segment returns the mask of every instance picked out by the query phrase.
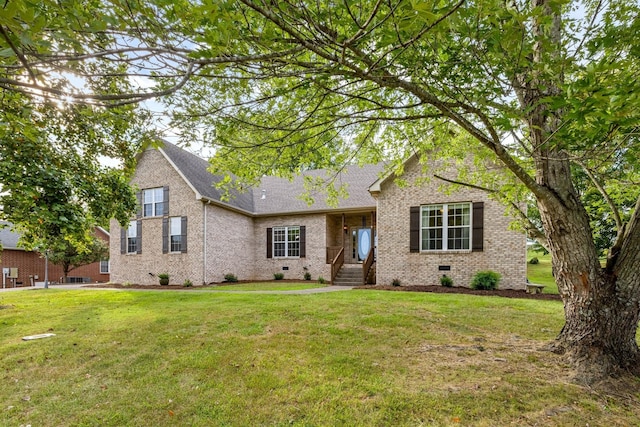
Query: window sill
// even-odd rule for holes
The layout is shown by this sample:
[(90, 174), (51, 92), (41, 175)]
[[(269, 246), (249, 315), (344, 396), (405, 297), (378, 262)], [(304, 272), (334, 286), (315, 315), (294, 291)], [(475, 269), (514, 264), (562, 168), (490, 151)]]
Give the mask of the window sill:
[(472, 249), (466, 249), (462, 250), (424, 250), (419, 252), (422, 254), (441, 254), (439, 255), (446, 254), (467, 254), (472, 253)]

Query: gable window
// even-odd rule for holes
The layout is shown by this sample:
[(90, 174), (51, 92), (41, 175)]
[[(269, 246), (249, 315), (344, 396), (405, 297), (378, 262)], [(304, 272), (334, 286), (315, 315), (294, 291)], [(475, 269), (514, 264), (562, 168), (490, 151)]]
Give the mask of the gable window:
[(163, 253), (173, 252), (174, 253), (179, 252), (183, 253), (187, 252), (187, 217), (172, 217), (163, 219)]
[(305, 258), (305, 226), (280, 226), (267, 229), (267, 258), (294, 258), (298, 257)]
[(143, 217), (163, 216), (168, 213), (166, 208), (168, 207), (168, 187), (158, 187), (156, 188), (146, 189), (142, 191), (142, 213)]
[(440, 250), (444, 251), (451, 250), (467, 250), (471, 249), (471, 203), (455, 203), (451, 204), (442, 204), (421, 206), (421, 245), (420, 247), (422, 251)]
[(100, 263), (100, 274), (109, 274), (110, 272), (110, 267), (109, 260), (101, 260)]

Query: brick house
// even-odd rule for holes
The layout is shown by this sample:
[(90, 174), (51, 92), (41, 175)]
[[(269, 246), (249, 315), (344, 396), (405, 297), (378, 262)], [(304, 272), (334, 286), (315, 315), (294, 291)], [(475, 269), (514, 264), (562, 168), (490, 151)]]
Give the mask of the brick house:
[[(2, 268), (2, 287), (32, 286), (39, 282), (44, 282), (45, 274), (45, 259), (43, 255), (37, 252), (26, 250), (18, 246), (20, 234), (12, 230), (10, 225), (4, 228), (0, 228), (0, 241), (2, 248), (0, 255), (0, 264)], [(83, 278), (87, 281), (94, 282), (110, 282), (109, 265), (109, 260), (103, 261), (81, 266), (70, 271), (69, 278)], [(49, 282), (60, 282), (63, 275), (62, 267), (49, 262), (48, 266)], [(97, 236), (109, 244), (109, 232), (99, 227), (95, 231)]]
[[(298, 197), (304, 193), (304, 176), (324, 177), (325, 171), (309, 171), (291, 181), (275, 177), (264, 177), (259, 186), (233, 195), (227, 202), (213, 185), (221, 179), (207, 172), (208, 162), (167, 142), (158, 149), (149, 149), (140, 154), (132, 182), (138, 189), (139, 211), (125, 228), (112, 219), (111, 229), (115, 238), (110, 241), (111, 281), (121, 283), (158, 284), (157, 273), (169, 273), (171, 283), (180, 284), (188, 279), (197, 284), (223, 281), (226, 274), (234, 274), (241, 280), (270, 280), (275, 273), (283, 273), (286, 279), (302, 279), (306, 271), (314, 278), (322, 277), (335, 283), (361, 282), (377, 274), (379, 284), (387, 284), (396, 277), (404, 284), (437, 284), (444, 267), (456, 285), (465, 285), (473, 271), (492, 269), (503, 274), (502, 287), (525, 288), (525, 236), (508, 230), (503, 207), (476, 190), (445, 197), (429, 186), (398, 187), (391, 178), (382, 179), (383, 165), (353, 166), (345, 168), (336, 179), (348, 186), (349, 198), (339, 200), (336, 207), (328, 205), (321, 194), (311, 206)], [(456, 248), (436, 246), (420, 235), (432, 232), (426, 228), (410, 233), (410, 220), (433, 211), (435, 206), (453, 209), (464, 225), (462, 230), (452, 228), (450, 233), (458, 233)], [(491, 214), (491, 227), (485, 227), (475, 250), (471, 246), (471, 219), (479, 208), (483, 204), (484, 219)], [(420, 173), (417, 161), (409, 161), (406, 166), (406, 178)], [(478, 212), (474, 227), (481, 231), (483, 225)], [(501, 253), (510, 253), (512, 257), (494, 258)], [(426, 242), (423, 248), (415, 247), (417, 240)], [(493, 249), (497, 244), (504, 249)]]

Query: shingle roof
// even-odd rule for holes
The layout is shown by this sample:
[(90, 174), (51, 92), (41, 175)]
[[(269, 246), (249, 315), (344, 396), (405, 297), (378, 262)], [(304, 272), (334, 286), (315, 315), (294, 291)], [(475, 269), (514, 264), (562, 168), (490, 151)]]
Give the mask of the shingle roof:
[[(236, 192), (230, 200), (224, 203), (232, 207), (254, 215), (268, 215), (298, 213), (309, 213), (334, 209), (326, 203), (326, 195), (322, 193), (311, 194), (315, 201), (311, 206), (300, 198), (306, 191), (304, 187), (304, 176), (329, 178), (326, 170), (315, 170), (306, 172), (290, 181), (286, 179), (277, 177), (265, 177), (261, 180), (261, 184), (242, 193)], [(213, 186), (223, 178), (212, 174), (207, 169), (209, 165), (207, 161), (168, 142), (165, 142), (161, 149), (195, 190), (204, 198), (220, 202), (222, 193)], [(339, 199), (336, 209), (347, 209), (372, 208), (376, 206), (375, 200), (368, 191), (369, 186), (379, 178), (384, 166), (380, 164), (361, 167), (355, 166), (348, 166), (335, 177), (336, 187), (345, 184), (349, 196), (345, 199)]]
[(0, 242), (2, 245), (3, 249), (22, 249), (17, 246), (18, 239), (22, 236), (18, 233), (12, 231), (12, 227), (10, 223), (2, 221), (0, 225), (7, 226), (0, 228)]
[[(327, 179), (333, 178), (328, 175), (326, 170), (315, 170), (306, 172), (290, 181), (286, 179), (275, 177), (266, 177), (262, 179), (260, 187), (253, 189), (255, 210), (257, 214), (270, 214), (300, 212), (309, 212), (330, 210), (334, 207), (327, 205), (326, 196), (323, 192), (310, 193), (315, 202), (310, 205), (300, 197), (307, 191), (304, 186), (304, 176)], [(348, 194), (347, 198), (339, 198), (336, 209), (375, 208), (376, 202), (368, 191), (369, 186), (375, 182), (383, 169), (383, 165), (379, 165), (367, 165), (363, 167), (353, 166), (348, 166), (335, 177), (334, 183), (336, 187), (344, 184)]]
[[(170, 159), (182, 174), (196, 190), (203, 197), (211, 200), (222, 201), (222, 192), (213, 186), (221, 181), (222, 177), (211, 174), (207, 169), (209, 165), (208, 161), (197, 156), (168, 142), (165, 142), (161, 149)], [(252, 213), (254, 211), (253, 206), (253, 198), (251, 192), (232, 192), (230, 200), (226, 204), (241, 210)]]

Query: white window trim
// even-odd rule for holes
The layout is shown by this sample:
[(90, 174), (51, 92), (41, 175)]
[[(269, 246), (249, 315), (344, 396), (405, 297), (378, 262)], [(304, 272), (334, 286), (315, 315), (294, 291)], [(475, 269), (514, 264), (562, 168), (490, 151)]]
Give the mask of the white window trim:
[[(155, 187), (142, 190), (142, 218), (158, 217), (163, 215), (164, 206), (162, 206), (161, 212), (158, 214), (156, 213), (158, 204), (164, 204), (164, 187)], [(152, 207), (152, 211), (151, 215), (146, 215), (145, 206), (150, 204)], [(146, 195), (149, 191), (152, 196), (152, 200), (150, 203), (146, 203)], [(155, 195), (158, 190), (161, 195), (161, 200), (155, 200)]]
[[(177, 250), (173, 250), (172, 243), (172, 236), (178, 236), (186, 238), (187, 237), (182, 235), (182, 216), (177, 216), (175, 217), (169, 217), (168, 232), (168, 252), (171, 254), (181, 254), (182, 252), (183, 244), (182, 239), (180, 243), (180, 248)], [(172, 221), (177, 220), (179, 230), (177, 234), (172, 234)]]
[[(280, 258), (278, 259), (287, 258), (300, 258), (300, 226), (277, 226), (272, 228), (272, 250), (273, 258)], [(289, 229), (297, 229), (298, 233), (298, 255), (289, 255)], [(284, 244), (284, 255), (282, 256), (276, 255), (276, 243)], [(276, 237), (276, 230), (284, 230), (284, 234), (285, 240), (276, 242), (275, 235)]]
[[(470, 202), (453, 202), (449, 203), (437, 203), (420, 206), (420, 237), (419, 235), (420, 252), (440, 253), (444, 252), (453, 253), (465, 253), (472, 252), (473, 242), (472, 243), (473, 233), (473, 204)], [(468, 249), (448, 249), (448, 233), (450, 228), (448, 224), (448, 214), (449, 206), (454, 205), (460, 205), (465, 203), (469, 209), (469, 218), (468, 225), (464, 226), (454, 226), (457, 228), (464, 227), (468, 227)], [(443, 211), (442, 218), (442, 249), (423, 249), (423, 231), (430, 228), (428, 227), (422, 227), (422, 216), (424, 208), (432, 207), (435, 206), (442, 206)]]
[[(100, 266), (100, 274), (110, 274), (110, 260), (106, 259), (108, 260), (101, 260), (100, 263), (99, 268)], [(106, 271), (103, 271), (103, 263), (106, 263)]]
[[(137, 221), (130, 221), (129, 227), (128, 227), (125, 235), (127, 240), (126, 246), (127, 250), (126, 249), (126, 254), (136, 254), (137, 252), (138, 245), (137, 240), (138, 236), (137, 235)], [(130, 249), (129, 239), (136, 239), (136, 244), (134, 245), (134, 249), (132, 252)], [(129, 233), (129, 230), (133, 229), (135, 234), (132, 237)]]

